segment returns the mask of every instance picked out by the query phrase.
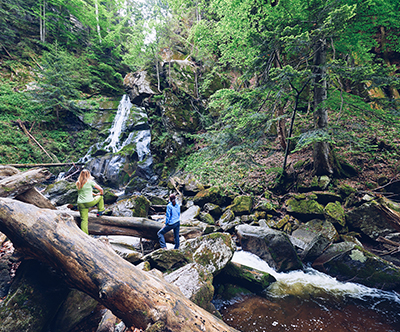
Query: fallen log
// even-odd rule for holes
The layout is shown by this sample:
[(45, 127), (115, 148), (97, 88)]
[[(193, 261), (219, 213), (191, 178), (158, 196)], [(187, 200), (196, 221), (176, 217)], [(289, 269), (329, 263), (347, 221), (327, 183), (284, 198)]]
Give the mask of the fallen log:
[(69, 162), (65, 163), (46, 163), (28, 164), (9, 164), (7, 165), (13, 167), (18, 168), (24, 168), (43, 167), (56, 167), (74, 165), (84, 165), (84, 163), (80, 163)]
[(39, 183), (43, 182), (49, 178), (50, 178), (51, 174), (47, 169), (41, 168), (32, 169), (22, 172), (17, 173), (13, 175), (6, 177), (0, 180), (0, 197), (14, 197), (19, 195), (23, 193), (32, 188)]
[(50, 200), (45, 197), (35, 188), (31, 188), (25, 192), (15, 197), (15, 199), (16, 199), (23, 202), (32, 204), (40, 208), (44, 208), (56, 210), (57, 208), (52, 204)]
[[(119, 235), (139, 237), (151, 240), (158, 240), (157, 233), (164, 225), (164, 224), (146, 218), (136, 217), (118, 217), (106, 216), (96, 217), (96, 215), (90, 213), (88, 218), (89, 224), (89, 234), (94, 235)], [(201, 229), (197, 227), (180, 227), (180, 235), (188, 239), (196, 238), (204, 234)], [(60, 214), (66, 213), (72, 216), (77, 224), (80, 225), (80, 212), (59, 210), (55, 213)], [(165, 235), (165, 237), (167, 242), (173, 243), (174, 239), (172, 230)]]
[(154, 331), (195, 332), (220, 332), (224, 331), (229, 332), (237, 331), (186, 298), (177, 287), (169, 284), (164, 280), (153, 275), (142, 271), (120, 257), (102, 242), (87, 235), (78, 228), (70, 214), (58, 214), (51, 210), (37, 208), (32, 205), (8, 198), (0, 198), (0, 230), (7, 235), (14, 244), (26, 255), (46, 263), (64, 275), (66, 281), (70, 286), (86, 293), (109, 309), (127, 325)]

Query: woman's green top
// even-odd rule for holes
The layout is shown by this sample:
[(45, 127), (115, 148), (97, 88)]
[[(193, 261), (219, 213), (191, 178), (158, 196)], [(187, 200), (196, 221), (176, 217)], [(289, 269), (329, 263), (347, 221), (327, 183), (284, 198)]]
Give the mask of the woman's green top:
[(94, 200), (93, 193), (93, 188), (96, 184), (95, 181), (91, 180), (88, 180), (82, 187), (81, 189), (78, 189), (78, 198), (77, 202), (78, 204), (83, 203), (91, 202)]

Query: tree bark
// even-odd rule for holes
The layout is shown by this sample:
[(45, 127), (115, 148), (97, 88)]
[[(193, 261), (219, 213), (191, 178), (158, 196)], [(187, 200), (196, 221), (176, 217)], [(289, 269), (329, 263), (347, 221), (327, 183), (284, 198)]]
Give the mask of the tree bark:
[(34, 187), (35, 185), (44, 181), (50, 178), (51, 174), (49, 171), (43, 168), (39, 168), (37, 169), (33, 169), (18, 173), (11, 176), (6, 177), (0, 181), (0, 197), (14, 197), (19, 195)]
[[(314, 63), (314, 120), (316, 128), (322, 131), (327, 131), (328, 123), (328, 114), (325, 105), (325, 101), (327, 97), (326, 67), (325, 69), (326, 61), (326, 39), (321, 39), (316, 42), (315, 48)], [(314, 143), (313, 156), (315, 173), (318, 175), (329, 175), (333, 173), (330, 157), (330, 149), (329, 142), (324, 141)]]
[(32, 188), (15, 197), (15, 199), (16, 199), (23, 202), (35, 205), (36, 207), (50, 209), (54, 210), (58, 209), (50, 202), (50, 200), (45, 197), (35, 188)]
[(210, 332), (219, 331), (233, 332), (237, 331), (206, 311), (194, 304), (183, 295), (178, 288), (155, 276), (142, 271), (120, 257), (107, 246), (101, 242), (83, 233), (76, 225), (72, 217), (67, 214), (58, 215), (54, 211), (42, 209), (8, 198), (0, 198), (0, 231), (4, 232), (19, 249), (26, 255), (44, 262), (48, 264), (63, 274), (67, 283), (72, 287), (84, 292), (108, 308), (128, 326), (133, 326), (144, 329), (151, 327), (153, 331), (196, 332), (206, 331)]

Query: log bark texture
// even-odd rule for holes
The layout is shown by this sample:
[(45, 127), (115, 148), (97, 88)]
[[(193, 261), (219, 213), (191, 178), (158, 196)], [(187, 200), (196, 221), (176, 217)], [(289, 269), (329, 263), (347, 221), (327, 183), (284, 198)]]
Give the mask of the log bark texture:
[(15, 197), (15, 199), (16, 199), (23, 202), (32, 204), (40, 208), (45, 208), (54, 210), (58, 209), (51, 203), (51, 201), (45, 197), (35, 188), (32, 188)]
[(0, 197), (14, 197), (19, 195), (23, 193), (32, 188), (39, 183), (43, 182), (49, 178), (50, 178), (51, 174), (47, 169), (41, 168), (36, 169), (31, 169), (24, 172), (20, 172), (10, 176), (4, 178), (0, 180)]
[(218, 331), (232, 332), (236, 330), (203, 309), (194, 304), (183, 295), (178, 288), (155, 276), (142, 271), (120, 257), (102, 242), (87, 235), (78, 228), (70, 214), (58, 214), (51, 210), (37, 208), (31, 205), (9, 198), (0, 198), (0, 230), (8, 236), (17, 248), (21, 248), (22, 252), (26, 255), (47, 263), (65, 276), (65, 280), (70, 286), (86, 293), (108, 308), (128, 326), (134, 326), (144, 329), (149, 328), (153, 331), (196, 332), (204, 331), (211, 332)]
[[(157, 232), (165, 225), (150, 219), (137, 217), (117, 217), (105, 216), (97, 217), (93, 214), (89, 214), (89, 234), (94, 235), (119, 235), (139, 237), (151, 240), (158, 240)], [(201, 229), (197, 227), (180, 227), (180, 235), (188, 239), (196, 238), (204, 234)], [(66, 213), (72, 216), (77, 224), (80, 225), (80, 216), (79, 212), (57, 210), (56, 214), (62, 214)], [(173, 243), (174, 239), (172, 230), (165, 235), (166, 242)]]

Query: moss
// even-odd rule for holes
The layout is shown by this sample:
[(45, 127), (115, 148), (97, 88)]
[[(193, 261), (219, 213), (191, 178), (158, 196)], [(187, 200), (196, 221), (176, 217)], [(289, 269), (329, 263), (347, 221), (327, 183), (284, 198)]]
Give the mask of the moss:
[(343, 228), (345, 225), (345, 212), (343, 208), (339, 202), (331, 202), (326, 205), (324, 212), (327, 220), (333, 223), (339, 223)]

